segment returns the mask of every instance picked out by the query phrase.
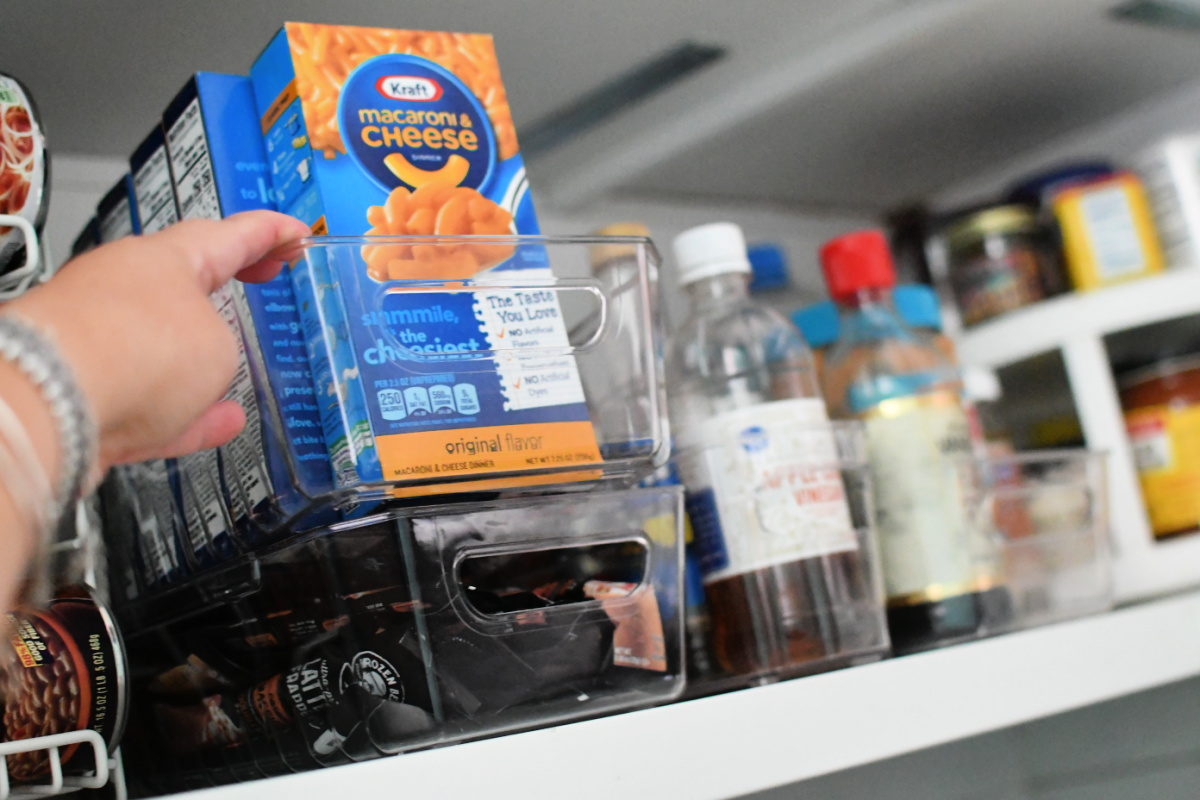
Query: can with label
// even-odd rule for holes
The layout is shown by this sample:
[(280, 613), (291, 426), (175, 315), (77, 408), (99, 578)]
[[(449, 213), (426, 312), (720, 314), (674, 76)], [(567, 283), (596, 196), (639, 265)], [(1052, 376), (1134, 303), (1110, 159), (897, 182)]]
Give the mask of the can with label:
[[(107, 744), (110, 753), (118, 746), (124, 728), (128, 702), (126, 687), (127, 666), (124, 648), (108, 609), (98, 601), (91, 589), (79, 585), (61, 589), (46, 607), (33, 608), (21, 607), (7, 614), (9, 644), (2, 649), (5, 708), (3, 716), (6, 742), (80, 730), (95, 730)], [(32, 780), (49, 773), (50, 765), (46, 749), (7, 756), (8, 774), (17, 781)], [(77, 744), (59, 749), (63, 768), (66, 773), (87, 771), (94, 766), (91, 750)]]
[[(38, 111), (24, 85), (12, 76), (0, 72), (0, 214), (16, 215), (26, 219), (40, 235), (47, 214), (49, 199), (49, 156)], [(0, 226), (0, 274), (21, 268), (26, 262), (26, 243), (22, 232), (10, 226)]]
[(1134, 455), (1145, 506), (1154, 536), (1163, 537), (1195, 530), (1200, 524), (1200, 354), (1168, 359), (1124, 376), (1119, 383), (1126, 427)]
[(1144, 187), (1137, 176), (1130, 172), (1117, 172), (1110, 176), (1086, 183), (1071, 186), (1054, 195), (1051, 204), (1061, 232), (1066, 263), (1071, 283), (1076, 290), (1085, 291), (1161, 272), (1165, 262)]

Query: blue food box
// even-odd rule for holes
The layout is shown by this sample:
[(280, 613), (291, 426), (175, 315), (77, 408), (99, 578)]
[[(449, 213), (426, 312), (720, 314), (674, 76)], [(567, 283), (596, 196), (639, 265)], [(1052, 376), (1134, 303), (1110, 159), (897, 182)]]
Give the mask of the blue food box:
[[(253, 538), (266, 528), (301, 510), (312, 496), (330, 490), (332, 483), (298, 314), (287, 272), (264, 284), (242, 284), (235, 281), (213, 296), (215, 305), (238, 336), (242, 349), (238, 372), (230, 391), (246, 411), (246, 430), (220, 451), (220, 492), (236, 530)], [(197, 72), (163, 114), (163, 133), (180, 219), (220, 219), (242, 211), (275, 208), (251, 86), (247, 77)]]

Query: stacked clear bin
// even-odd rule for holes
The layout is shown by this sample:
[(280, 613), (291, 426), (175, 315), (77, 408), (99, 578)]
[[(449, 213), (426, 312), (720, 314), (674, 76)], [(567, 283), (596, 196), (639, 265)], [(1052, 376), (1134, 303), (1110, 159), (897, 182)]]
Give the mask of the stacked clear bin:
[(663, 489), (594, 492), (389, 511), (319, 530), (217, 568), (152, 602), (128, 608), (121, 619), (134, 672), (132, 716), (123, 750), (143, 792), (158, 793), (330, 766), (513, 730), (669, 701), (683, 690), (678, 491)]
[[(364, 246), (386, 244), (441, 249), (484, 246), (548, 266), (543, 272), (508, 274), (503, 263), (468, 280), (379, 282), (372, 303), (389, 293), (465, 293), (481, 298), (549, 291), (564, 319), (567, 339), (546, 347), (507, 347), (455, 355), (485, 371), (519, 360), (577, 364), (599, 458), (581, 463), (532, 464), (519, 470), (353, 483), (336, 487), (306, 479), (303, 464), (262, 475), (161, 461), (116, 470), (103, 490), (116, 609), (130, 650), (134, 718), (125, 745), (146, 792), (160, 792), (286, 773), (670, 701), (684, 690), (681, 487), (634, 488), (666, 461), (668, 444), (655, 304), (656, 254), (648, 239), (511, 237), (307, 239), (293, 268), (315, 280), (352, 281)], [(287, 453), (283, 408), (269, 390), (267, 368), (251, 349), (263, 437)], [(633, 249), (637, 264), (615, 285), (592, 278), (588, 257), (595, 246), (617, 244)], [(392, 352), (397, 375), (444, 371), (444, 358), (424, 359), (383, 327), (371, 332)], [(194, 510), (219, 497), (221, 516), (199, 527)], [(266, 503), (247, 502), (257, 487), (273, 479), (276, 492)], [(622, 359), (634, 380), (613, 381), (613, 359)], [(239, 460), (228, 446), (215, 455), (222, 465)], [(357, 320), (380, 306), (343, 308)]]
[(1007, 592), (1007, 602), (986, 621), (986, 633), (1036, 627), (1110, 610), (1114, 602), (1104, 454), (1082, 450), (1050, 450), (965, 462), (959, 474), (970, 523), (983, 533), (984, 550), (977, 554), (979, 563), (997, 576), (996, 583)]
[[(634, 237), (513, 237), (314, 237), (303, 242), (293, 267), (318, 284), (326, 274), (340, 284), (357, 283), (362, 247), (388, 245), (454, 251), (464, 246), (489, 247), (510, 253), (506, 261), (470, 279), (385, 281), (361, 293), (371, 300), (342, 310), (347, 317), (358, 319), (380, 312), (387, 294), (465, 294), (474, 298), (509, 297), (518, 292), (550, 292), (564, 317), (567, 341), (534, 348), (498, 343), (495, 349), (456, 353), (456, 358), (486, 371), (517, 360), (551, 362), (571, 359), (578, 369), (599, 454), (598, 460), (458, 475), (411, 475), (398, 479), (330, 485), (292, 461), (270, 470), (270, 475), (231, 468), (240, 461), (230, 445), (217, 449), (220, 471), (196, 468), (195, 464), (159, 461), (122, 468), (114, 477), (115, 488), (134, 499), (137, 531), (121, 543), (137, 573), (126, 575), (129, 600), (296, 533), (362, 514), (381, 503), (421, 503), (438, 494), (481, 497), (541, 492), (616, 489), (633, 486), (666, 461), (669, 448), (656, 303), (657, 254), (649, 239)], [(270, 392), (266, 366), (248, 347), (259, 402), (261, 434), (280, 453), (289, 453), (280, 403)], [(421, 375), (444, 370), (445, 359), (436, 355), (423, 357), (382, 326), (373, 330), (397, 375)], [(593, 249), (618, 244), (635, 251), (637, 268), (624, 274), (619, 286), (606, 286), (592, 276), (588, 258)], [(199, 525), (184, 512), (219, 497), (220, 514)], [(636, 363), (636, 381), (611, 381), (613, 359)], [(246, 502), (260, 484), (273, 480), (275, 492), (263, 504)], [(544, 272), (507, 272), (505, 264), (520, 261), (545, 263)], [(229, 510), (240, 506), (252, 509), (239, 520)], [(202, 531), (203, 537), (189, 536), (188, 529)]]

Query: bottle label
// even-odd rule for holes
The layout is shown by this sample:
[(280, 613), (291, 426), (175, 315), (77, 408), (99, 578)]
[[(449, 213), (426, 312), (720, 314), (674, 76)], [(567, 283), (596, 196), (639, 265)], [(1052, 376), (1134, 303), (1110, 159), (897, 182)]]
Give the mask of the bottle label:
[(956, 394), (945, 391), (885, 400), (864, 413), (877, 514), (878, 534), (889, 606), (927, 603), (991, 586), (991, 559), (981, 532), (970, 526), (960, 458), (972, 455), (967, 419)]
[(857, 538), (850, 518), (835, 442), (821, 399), (804, 398), (760, 404), (718, 414), (682, 438), (678, 466), (688, 493), (687, 512), (694, 530), (696, 550), (706, 583), (779, 564), (857, 549)]

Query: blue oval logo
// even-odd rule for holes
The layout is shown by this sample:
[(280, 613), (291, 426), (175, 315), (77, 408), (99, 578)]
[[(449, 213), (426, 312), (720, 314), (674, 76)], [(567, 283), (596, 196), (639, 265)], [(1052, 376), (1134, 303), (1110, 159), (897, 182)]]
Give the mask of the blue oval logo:
[(739, 435), (739, 442), (742, 448), (748, 453), (754, 454), (765, 450), (769, 445), (769, 436), (765, 429), (758, 426), (753, 426), (742, 431)]
[(491, 176), (496, 159), (495, 136), (485, 110), (466, 86), (448, 70), (419, 57), (400, 54), (387, 54), (366, 60), (348, 77), (339, 96), (338, 119), (340, 134), (354, 162), (386, 192), (402, 185), (414, 191), (425, 183), (440, 182), (482, 190)]

